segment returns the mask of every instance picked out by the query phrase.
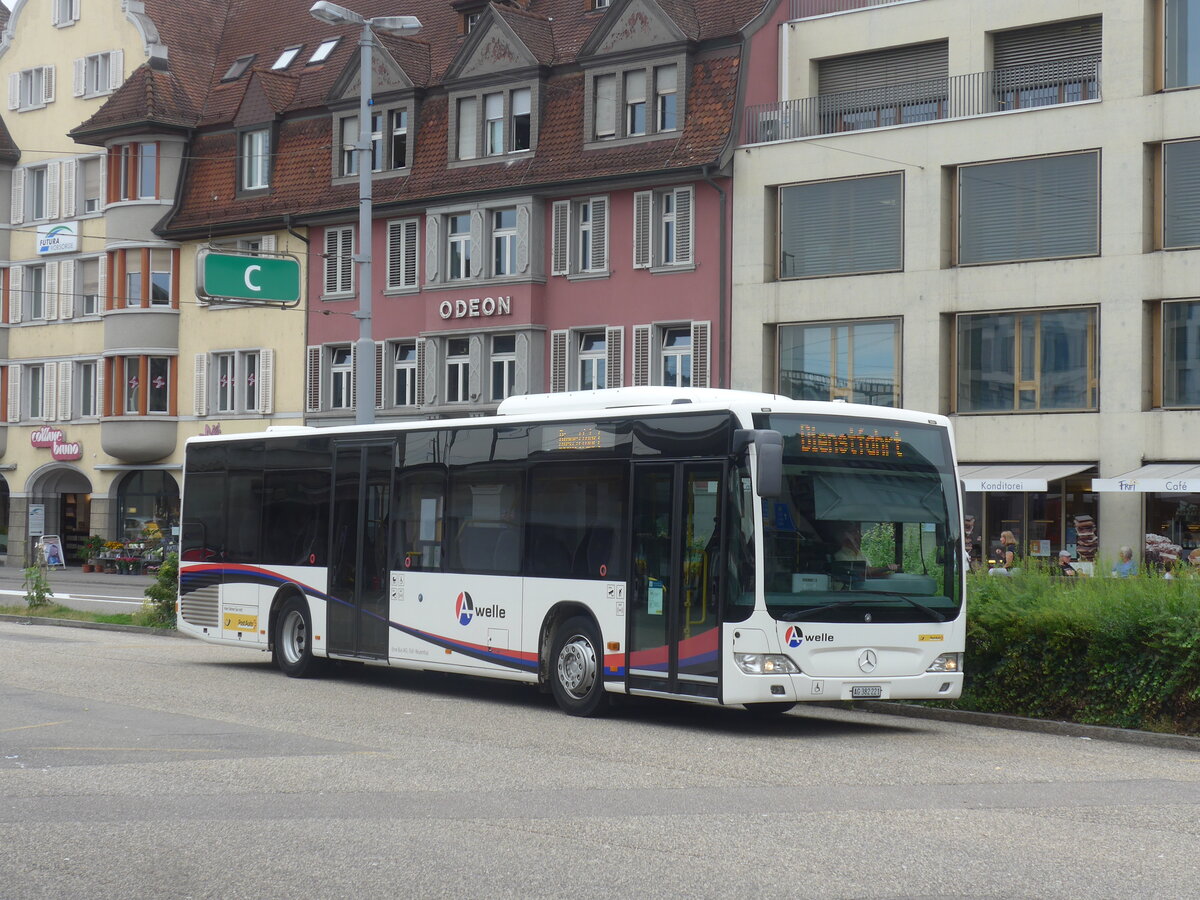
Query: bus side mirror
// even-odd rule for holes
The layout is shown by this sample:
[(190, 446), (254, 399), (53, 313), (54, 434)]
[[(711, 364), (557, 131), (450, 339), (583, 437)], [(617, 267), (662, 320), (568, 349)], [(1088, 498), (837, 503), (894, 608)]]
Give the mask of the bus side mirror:
[(756, 491), (758, 496), (764, 498), (773, 498), (781, 496), (783, 492), (783, 439), (781, 434), (775, 431), (755, 429), (757, 430), (739, 430), (735, 435), (735, 452), (740, 452), (750, 443), (754, 444), (757, 461)]

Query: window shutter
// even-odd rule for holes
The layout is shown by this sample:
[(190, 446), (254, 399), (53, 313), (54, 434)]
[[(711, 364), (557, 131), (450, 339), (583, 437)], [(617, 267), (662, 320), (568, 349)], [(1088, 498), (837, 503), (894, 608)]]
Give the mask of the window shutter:
[(377, 410), (384, 408), (385, 393), (384, 389), (385, 381), (384, 374), (385, 346), (385, 342), (375, 342), (375, 390), (374, 405)]
[(650, 384), (650, 367), (651, 337), (653, 326), (649, 325), (634, 326), (633, 369), (633, 386), (644, 386)]
[(556, 330), (551, 333), (550, 392), (560, 392), (568, 390), (568, 352), (570, 331), (565, 330)]
[(55, 67), (51, 65), (43, 67), (43, 102), (48, 104), (55, 100)]
[(209, 358), (207, 353), (197, 353), (194, 358), (194, 371), (193, 414), (197, 416), (208, 416), (207, 392), (208, 382), (208, 362)]
[(653, 194), (649, 191), (635, 192), (634, 202), (633, 268), (649, 268), (652, 262), (651, 251), (651, 243)]
[(1102, 50), (1102, 19), (1098, 18), (1069, 21), (993, 33), (993, 68), (998, 69), (1062, 62), (1071, 57), (1100, 57)]
[(417, 219), (388, 222), (387, 235), (387, 288), (392, 289), (399, 289), (417, 286)]
[(59, 364), (58, 401), (57, 419), (68, 422), (72, 417), (72, 380), (74, 364), (68, 361), (64, 361)]
[(519, 206), (517, 210), (516, 261), (517, 273), (527, 273), (529, 269), (530, 214), (528, 206)]
[(308, 346), (307, 350), (306, 369), (306, 412), (319, 412), (321, 408), (322, 389), (323, 348), (319, 346)]
[(1098, 182), (1099, 156), (1097, 151), (959, 167), (959, 264), (964, 264), (1094, 255), (1099, 252), (1098, 216), (1099, 187)]
[(591, 256), (592, 270), (607, 270), (608, 266), (607, 256), (608, 244), (607, 228), (608, 224), (608, 206), (607, 197), (593, 197), (591, 201)]
[(692, 386), (704, 388), (710, 387), (710, 344), (709, 340), (710, 328), (710, 322), (693, 322), (691, 328), (692, 352)]
[(1200, 245), (1200, 141), (1169, 142), (1163, 146), (1164, 213), (1163, 218), (1163, 248), (1190, 247)]
[(418, 287), (418, 220), (412, 219), (404, 222), (403, 247), (405, 271), (403, 283), (405, 287)]
[(273, 415), (274, 407), (273, 387), (274, 381), (274, 359), (275, 351), (271, 348), (263, 348), (259, 350), (258, 397), (258, 412), (265, 415)]
[(606, 328), (606, 387), (615, 388), (624, 386), (623, 370), (624, 357), (623, 344), (624, 330), (623, 326)]
[(47, 262), (45, 266), (45, 279), (44, 284), (45, 296), (43, 306), (43, 318), (47, 320), (53, 320), (58, 318), (59, 274), (59, 264), (55, 262)]
[(71, 15), (72, 21), (78, 21), (80, 18), (80, 14), (81, 0), (71, 0)]
[(788, 186), (779, 189), (779, 278), (787, 278), (900, 270), (903, 265), (903, 176), (898, 173)]
[(81, 57), (73, 60), (73, 96), (80, 97), (84, 95), (85, 91), (85, 81), (86, 59)]
[(944, 40), (923, 44), (905, 46), (820, 60), (818, 64), (818, 77), (819, 93), (823, 95), (888, 87), (895, 85), (946, 78), (948, 71), (948, 42)]
[(552, 248), (551, 275), (567, 275), (569, 271), (569, 237), (570, 211), (571, 205), (569, 201), (557, 201), (553, 204), (552, 225)]
[(328, 228), (325, 233), (325, 268), (324, 291), (327, 294), (337, 293), (339, 283), (338, 279), (339, 259), (338, 254), (339, 244), (338, 229)]
[(483, 213), (480, 209), (471, 212), (470, 223), (471, 259), (471, 277), (476, 278), (481, 277), (484, 256), (483, 247)]
[(59, 318), (64, 319), (70, 319), (74, 317), (76, 275), (78, 262), (74, 260), (66, 260), (59, 263)]
[(21, 396), (21, 365), (11, 364), (8, 368), (8, 386), (7, 399), (8, 409), (7, 422), (18, 422), (21, 418), (20, 400)]
[(271, 253), (276, 252), (277, 241), (275, 235), (271, 234), (272, 235), (262, 235), (259, 240), (260, 252)]
[(14, 266), (10, 268), (9, 301), (9, 324), (16, 324), (22, 322), (23, 296), (23, 282), (24, 266)]
[(21, 224), (24, 220), (24, 189), (26, 177), (26, 169), (18, 167), (12, 170), (11, 200), (11, 215), (10, 220), (11, 224)]
[(425, 389), (426, 381), (425, 367), (426, 363), (426, 339), (418, 338), (416, 342), (416, 366), (415, 404), (419, 407), (424, 405), (426, 401), (426, 393)]
[[(351, 345), (350, 350), (351, 361), (350, 376), (350, 408), (357, 410), (358, 399), (357, 394), (358, 379), (357, 375), (358, 369), (358, 360), (357, 343)], [(322, 362), (329, 358), (327, 353), (322, 355)]]
[(106, 308), (107, 290), (108, 260), (108, 255), (104, 254), (99, 257), (98, 268), (98, 306), (101, 311)]
[(54, 361), (43, 364), (43, 387), (42, 408), (40, 412), (40, 419), (51, 420), (57, 416), (57, 388), (58, 366)]
[(74, 158), (62, 162), (61, 176), (62, 214), (63, 218), (71, 218), (76, 215), (77, 203), (77, 179), (78, 163)]
[(60, 218), (60, 163), (52, 162), (47, 165), (46, 212), (46, 217), (52, 219)]
[(8, 110), (17, 110), (20, 106), (20, 72), (12, 72), (9, 76), (9, 85)]
[(340, 243), (338, 265), (338, 291), (344, 293), (352, 293), (354, 289), (354, 230), (350, 228), (339, 229)]
[(109, 75), (110, 81), (109, 86), (110, 90), (116, 90), (123, 84), (124, 80), (123, 66), (124, 62), (123, 57), (123, 50), (115, 50), (110, 53), (110, 62)]
[(96, 363), (96, 397), (98, 406), (97, 415), (104, 415), (105, 397), (105, 383), (106, 359), (99, 359)]
[(435, 216), (427, 216), (426, 221), (426, 283), (433, 283), (437, 281), (439, 270), (439, 219)]
[(691, 264), (693, 257), (693, 187), (682, 187), (675, 190), (675, 215), (676, 219), (675, 238), (675, 260), (677, 264)]

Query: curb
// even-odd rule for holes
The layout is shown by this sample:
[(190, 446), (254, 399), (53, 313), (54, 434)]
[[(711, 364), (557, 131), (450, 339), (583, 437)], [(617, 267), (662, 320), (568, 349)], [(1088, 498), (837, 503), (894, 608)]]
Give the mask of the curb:
[(10, 622), (27, 625), (37, 625), (67, 627), (145, 634), (164, 637), (181, 638), (188, 637), (173, 629), (161, 629), (142, 626), (88, 622), (79, 620), (0, 614), (0, 621)]
[(1161, 733), (1058, 721), (1027, 718), (1010, 715), (931, 707), (879, 701), (859, 701), (848, 704), (852, 708), (879, 714), (919, 718), (1052, 735), (1135, 744), (1144, 746), (1200, 752), (1200, 736)]

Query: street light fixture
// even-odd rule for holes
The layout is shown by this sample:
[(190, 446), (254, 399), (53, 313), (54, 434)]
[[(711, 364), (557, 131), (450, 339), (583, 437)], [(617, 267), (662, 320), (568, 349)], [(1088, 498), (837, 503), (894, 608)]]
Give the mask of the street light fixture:
[(355, 349), (355, 391), (356, 425), (374, 423), (375, 357), (372, 324), (372, 227), (373, 191), (371, 156), (372, 152), (370, 110), (372, 104), (373, 82), (372, 56), (374, 45), (373, 30), (398, 35), (416, 34), (423, 27), (415, 16), (383, 16), (368, 18), (335, 3), (319, 0), (308, 10), (314, 18), (331, 25), (361, 25), (359, 41), (360, 62), (359, 138), (355, 147), (358, 170), (359, 200), (359, 254), (353, 258), (359, 265), (358, 291), (359, 303), (355, 316), (359, 321), (359, 334)]

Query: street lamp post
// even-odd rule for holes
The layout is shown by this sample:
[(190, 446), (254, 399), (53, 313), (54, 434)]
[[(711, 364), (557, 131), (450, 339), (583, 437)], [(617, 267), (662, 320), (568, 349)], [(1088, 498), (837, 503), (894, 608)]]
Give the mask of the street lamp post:
[(358, 310), (354, 315), (359, 321), (359, 334), (355, 349), (355, 393), (356, 425), (374, 423), (375, 359), (372, 320), (372, 292), (373, 200), (371, 123), (370, 112), (373, 89), (372, 60), (374, 44), (373, 29), (399, 35), (415, 34), (423, 26), (414, 16), (381, 16), (369, 18), (326, 0), (319, 0), (309, 10), (313, 17), (330, 25), (361, 25), (359, 41), (360, 60), (359, 138), (355, 147), (358, 170), (359, 200), (358, 254), (353, 258), (358, 265)]

